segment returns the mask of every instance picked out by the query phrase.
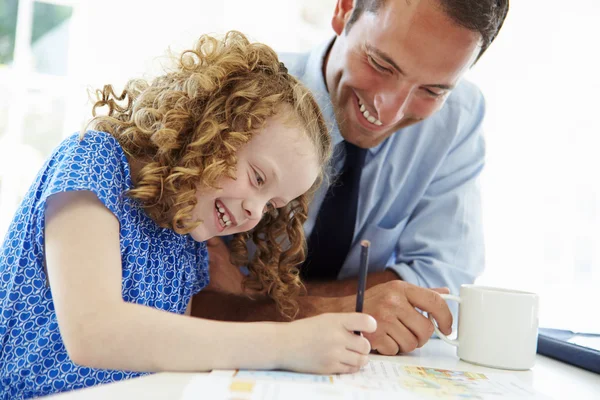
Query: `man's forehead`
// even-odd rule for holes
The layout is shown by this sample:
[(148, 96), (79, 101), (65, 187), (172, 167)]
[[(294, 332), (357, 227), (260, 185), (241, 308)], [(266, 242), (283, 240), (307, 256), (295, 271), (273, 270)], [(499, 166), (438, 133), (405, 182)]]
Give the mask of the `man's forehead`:
[[(359, 39), (391, 56), (401, 66), (411, 61), (407, 58), (412, 55), (415, 61), (419, 63), (419, 68), (431, 67), (433, 71), (448, 71), (463, 70), (463, 66), (469, 67), (475, 59), (480, 45), (481, 34), (457, 25), (431, 0), (412, 0), (410, 7), (405, 0), (388, 0), (390, 5), (382, 8), (375, 14), (369, 13), (365, 14), (364, 29)], [(402, 10), (391, 6), (394, 2), (403, 6)]]
[(363, 14), (371, 17), (371, 21), (375, 22), (380, 31), (385, 32), (393, 32), (397, 35), (401, 35), (403, 31), (408, 31), (415, 25), (422, 25), (433, 28), (439, 28), (440, 22), (444, 25), (453, 26), (458, 29), (460, 26), (445, 10), (440, 0), (380, 0), (380, 5), (375, 12), (367, 12)]
[(439, 3), (435, 0), (384, 0), (382, 6), (374, 13), (367, 13), (377, 25), (380, 32), (393, 32), (397, 35), (405, 34), (416, 24), (420, 24), (431, 25), (436, 23), (440, 16), (449, 19), (443, 11)]

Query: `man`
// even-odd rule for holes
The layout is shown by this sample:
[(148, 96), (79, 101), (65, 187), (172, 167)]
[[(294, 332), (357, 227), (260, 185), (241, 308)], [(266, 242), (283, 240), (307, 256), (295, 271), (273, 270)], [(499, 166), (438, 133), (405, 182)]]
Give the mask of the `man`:
[[(367, 336), (374, 350), (387, 355), (411, 351), (425, 343), (433, 332), (433, 325), (418, 310), (434, 315), (443, 333), (451, 332), (452, 313), (438, 293), (456, 292), (461, 284), (472, 282), (483, 271), (484, 261), (479, 192), (476, 180), (484, 165), (484, 144), (481, 127), (485, 107), (483, 97), (475, 85), (460, 80), (496, 37), (508, 10), (508, 0), (338, 0), (332, 21), (336, 38), (308, 54), (282, 55), (287, 68), (312, 90), (331, 125), (335, 148), (332, 166), (341, 184), (324, 185), (314, 199), (305, 228), (309, 245), (307, 262), (300, 268), (309, 294), (300, 299), (300, 317), (323, 313), (353, 311), (356, 293), (360, 240), (369, 239), (372, 243), (364, 311), (377, 318), (378, 330)], [(243, 296), (225, 295), (222, 290), (240, 294), (240, 271), (229, 263), (226, 247), (219, 241), (210, 244), (212, 291), (202, 292), (194, 298), (194, 315), (220, 319), (268, 320), (276, 318), (274, 307), (265, 299), (246, 300)], [(213, 313), (203, 312), (203, 302), (210, 302)], [(221, 308), (214, 312), (217, 301)]]

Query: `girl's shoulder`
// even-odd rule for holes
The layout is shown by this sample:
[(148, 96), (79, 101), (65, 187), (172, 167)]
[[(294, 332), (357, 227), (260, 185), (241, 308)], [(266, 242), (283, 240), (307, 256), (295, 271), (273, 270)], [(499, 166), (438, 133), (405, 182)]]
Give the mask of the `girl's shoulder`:
[(55, 149), (40, 172), (34, 186), (38, 206), (45, 206), (46, 199), (51, 195), (62, 192), (87, 190), (93, 192), (108, 209), (118, 216), (122, 215), (122, 210), (124, 195), (132, 186), (130, 167), (125, 153), (115, 137), (108, 133), (97, 131), (88, 131), (82, 134), (76, 133), (64, 139)]
[(59, 158), (71, 157), (73, 162), (76, 164), (88, 162), (101, 163), (114, 163), (115, 161), (119, 164), (128, 164), (127, 158), (123, 149), (115, 137), (107, 132), (97, 131), (87, 131), (83, 133), (78, 132), (71, 135), (62, 141), (52, 154), (50, 159)]
[(127, 187), (131, 187), (131, 175), (129, 162), (123, 149), (115, 137), (108, 133), (99, 131), (87, 131), (83, 133), (75, 133), (63, 140), (49, 158), (46, 167), (46, 174), (69, 177), (71, 182), (83, 180), (103, 181)]

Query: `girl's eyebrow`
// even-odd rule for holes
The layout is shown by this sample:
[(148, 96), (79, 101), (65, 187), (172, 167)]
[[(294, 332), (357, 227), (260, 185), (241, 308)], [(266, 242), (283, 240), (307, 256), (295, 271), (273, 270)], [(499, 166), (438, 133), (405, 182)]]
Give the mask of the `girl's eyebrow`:
[[(279, 182), (280, 179), (277, 168), (275, 168), (275, 164), (271, 161), (267, 159), (260, 157), (258, 157), (256, 161), (257, 162), (252, 163), (256, 169), (258, 169), (261, 174), (266, 177), (269, 175), (275, 182)], [(268, 168), (262, 168), (258, 166), (259, 162), (266, 166)], [(264, 170), (269, 170), (271, 174), (266, 174)]]

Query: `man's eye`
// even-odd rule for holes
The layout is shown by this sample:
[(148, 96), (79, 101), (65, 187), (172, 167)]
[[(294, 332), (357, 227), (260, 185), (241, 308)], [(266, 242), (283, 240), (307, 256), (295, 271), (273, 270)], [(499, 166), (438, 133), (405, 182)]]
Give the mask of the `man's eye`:
[(368, 59), (371, 65), (377, 70), (381, 72), (384, 72), (391, 73), (391, 70), (383, 66), (376, 62), (372, 56), (368, 56)]
[(443, 92), (435, 92), (429, 89), (425, 88), (424, 87), (424, 91), (430, 96), (436, 98), (441, 96), (445, 93)]

